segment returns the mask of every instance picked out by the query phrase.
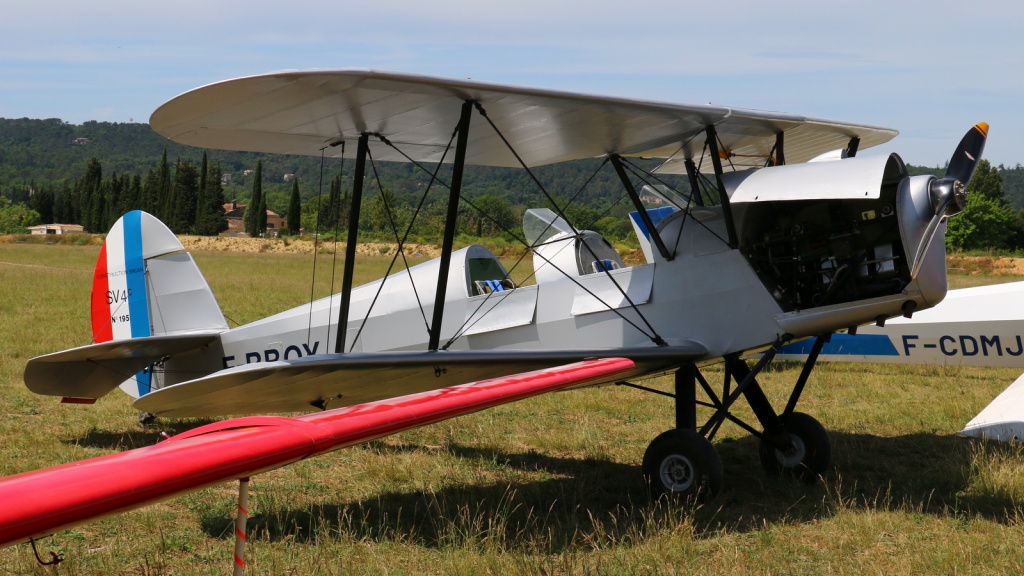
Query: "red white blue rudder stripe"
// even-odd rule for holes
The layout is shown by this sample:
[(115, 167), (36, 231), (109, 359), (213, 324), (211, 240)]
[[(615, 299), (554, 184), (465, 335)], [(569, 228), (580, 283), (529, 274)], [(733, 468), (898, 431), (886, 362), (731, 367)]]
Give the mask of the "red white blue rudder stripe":
[(151, 336), (149, 298), (147, 283), (146, 260), (167, 253), (181, 251), (183, 247), (171, 231), (161, 222), (150, 214), (140, 211), (133, 211), (126, 214), (115, 223), (108, 234), (99, 256), (94, 275), (91, 302), (91, 311), (94, 342), (146, 337)]

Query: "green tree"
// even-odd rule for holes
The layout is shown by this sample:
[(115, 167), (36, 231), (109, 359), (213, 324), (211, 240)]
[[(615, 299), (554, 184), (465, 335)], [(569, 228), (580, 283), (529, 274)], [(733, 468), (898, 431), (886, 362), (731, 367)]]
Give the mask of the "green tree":
[(72, 189), (68, 181), (66, 180), (61, 183), (61, 189), (59, 193), (55, 194), (54, 203), (54, 223), (58, 223), (67, 224), (74, 223), (72, 202), (73, 194)]
[(972, 194), (977, 194), (1005, 205), (1004, 188), (1002, 177), (997, 169), (991, 166), (987, 160), (982, 159), (979, 162), (976, 170), (967, 187), (967, 191)]
[(207, 170), (204, 179), (205, 185), (200, 187), (201, 193), (196, 212), (195, 234), (213, 236), (228, 229), (228, 223), (223, 209), (225, 202), (220, 175), (220, 163), (213, 165), (212, 169)]
[(512, 207), (501, 197), (491, 194), (487, 194), (470, 200), (475, 210), (468, 211), (467, 218), (467, 232), (479, 237), (500, 235), (507, 232), (515, 233), (519, 227), (519, 222)]
[(55, 218), (54, 214), (55, 206), (55, 196), (52, 188), (48, 186), (36, 190), (32, 196), (29, 206), (40, 215), (41, 222), (46, 223), (55, 223)]
[(268, 219), (267, 214), (268, 209), (267, 204), (267, 198), (265, 194), (261, 194), (259, 206), (259, 210), (256, 216), (256, 236), (264, 236), (266, 232)]
[(8, 234), (23, 233), (27, 232), (27, 227), (36, 225), (40, 223), (40, 218), (38, 213), (30, 208), (26, 204), (18, 203), (13, 204), (7, 199), (0, 196), (0, 234)]
[[(261, 205), (265, 206), (262, 190), (262, 160), (258, 160), (254, 174), (252, 189), (252, 195), (245, 212), (243, 219), (244, 230), (252, 237), (256, 237), (260, 235), (261, 229), (259, 226), (259, 214)], [(265, 219), (265, 208), (264, 210), (264, 221)]]
[(72, 200), (72, 223), (82, 224), (86, 232), (103, 232), (102, 216), (104, 207), (104, 195), (101, 162), (93, 156), (88, 162), (85, 174), (76, 182), (74, 196)]
[(165, 221), (175, 233), (188, 233), (192, 231), (196, 218), (196, 210), (199, 182), (198, 168), (191, 161), (179, 159), (176, 164), (172, 190), (172, 198), (171, 217)]
[(293, 179), (293, 186), (288, 209), (287, 218), (288, 228), (292, 234), (297, 235), (300, 233), (301, 223), (301, 215), (302, 211), (301, 200), (298, 183), (298, 179)]
[(1016, 212), (998, 200), (979, 193), (973, 193), (968, 196), (967, 207), (962, 213), (948, 219), (946, 237), (947, 248), (951, 250), (1001, 249), (1012, 248), (1011, 243), (1014, 236), (1018, 220)]
[(166, 220), (168, 215), (164, 202), (170, 194), (170, 170), (167, 160), (167, 152), (165, 148), (155, 169), (150, 167), (145, 182), (142, 186), (141, 195), (141, 201), (138, 207), (162, 220)]
[(320, 232), (334, 232), (340, 229), (342, 213), (342, 204), (346, 199), (342, 199), (342, 192), (341, 177), (337, 176), (331, 180), (328, 199), (320, 204), (321, 208), (317, 218), (317, 227)]

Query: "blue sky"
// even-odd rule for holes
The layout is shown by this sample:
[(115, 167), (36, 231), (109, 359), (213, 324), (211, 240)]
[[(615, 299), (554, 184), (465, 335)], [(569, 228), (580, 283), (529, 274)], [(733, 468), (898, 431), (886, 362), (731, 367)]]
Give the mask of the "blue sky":
[(76, 124), (88, 120), (145, 122), (156, 107), (181, 92), (219, 80), (286, 69), (364, 67), (686, 103), (711, 103), (882, 125), (899, 129), (902, 135), (882, 148), (900, 153), (909, 164), (944, 165), (963, 133), (980, 120), (992, 125), (985, 156), (995, 164), (1024, 164), (1024, 3), (999, 0), (952, 3), (864, 0), (857, 2), (802, 1), (746, 2), (523, 0), (507, 3), (467, 0), (336, 2), (239, 0), (169, 2), (50, 0), (0, 0), (0, 117), (59, 118)]

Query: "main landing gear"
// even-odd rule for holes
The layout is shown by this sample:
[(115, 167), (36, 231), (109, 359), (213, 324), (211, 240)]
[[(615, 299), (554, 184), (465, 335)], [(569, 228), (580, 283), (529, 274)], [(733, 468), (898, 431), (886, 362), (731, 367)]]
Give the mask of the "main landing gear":
[[(676, 426), (660, 435), (651, 442), (643, 458), (642, 473), (653, 499), (668, 496), (675, 499), (699, 499), (711, 497), (721, 489), (723, 478), (722, 461), (710, 441), (727, 419), (761, 439), (760, 456), (761, 464), (767, 473), (778, 476), (788, 476), (812, 484), (829, 468), (831, 460), (831, 444), (825, 428), (811, 416), (794, 410), (823, 345), (828, 340), (826, 335), (816, 340), (783, 412), (777, 414), (755, 378), (773, 358), (780, 344), (770, 348), (752, 368), (736, 356), (726, 357), (724, 383), (720, 396), (713, 390), (694, 365), (683, 366), (675, 373), (675, 395), (627, 383), (622, 384), (675, 398)], [(761, 426), (759, 431), (728, 412), (741, 395), (745, 398)], [(705, 424), (698, 428), (696, 410), (698, 405), (716, 409)], [(696, 389), (699, 382), (710, 402), (696, 400)]]

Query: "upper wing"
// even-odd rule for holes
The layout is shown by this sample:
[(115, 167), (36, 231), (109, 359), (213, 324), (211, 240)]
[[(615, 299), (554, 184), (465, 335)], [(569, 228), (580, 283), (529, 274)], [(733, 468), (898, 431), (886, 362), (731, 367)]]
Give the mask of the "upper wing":
[(137, 409), (165, 417), (197, 417), (270, 412), (308, 411), (313, 407), (332, 407), (352, 405), (426, 391), (504, 375), (557, 366), (590, 358), (627, 357), (635, 363), (634, 369), (617, 379), (666, 370), (703, 357), (708, 350), (697, 342), (679, 346), (558, 351), (464, 351), (356, 353), (317, 355), (295, 360), (267, 363), (255, 363), (226, 369), (205, 377), (160, 389), (139, 398), (134, 404)]
[(256, 417), (218, 422), (182, 434), (155, 445), (13, 476), (0, 482), (0, 548), (99, 518), (139, 507), (211, 485), (273, 469), (301, 459), (483, 409), (597, 379), (613, 377), (634, 367), (631, 361), (619, 358), (607, 358), (430, 392), (397, 399), (292, 418)]
[[(155, 131), (175, 141), (198, 147), (286, 154), (319, 155), (339, 156), (342, 149), (328, 147), (344, 141), (354, 142), (363, 133), (382, 134), (416, 161), (439, 162), (458, 122), (462, 103), (470, 99), (479, 103), (528, 166), (617, 154), (660, 158), (701, 157), (705, 127), (715, 125), (724, 149), (734, 155), (733, 165), (752, 164), (763, 166), (780, 132), (785, 132), (785, 153), (788, 163), (804, 162), (824, 152), (846, 147), (852, 138), (858, 138), (861, 150), (895, 138), (895, 129), (720, 106), (675, 104), (362, 69), (347, 70), (282, 72), (225, 81), (198, 88), (170, 100), (154, 112), (149, 122)], [(477, 116), (471, 123), (466, 163), (480, 165), (519, 167), (518, 162), (485, 120)], [(373, 152), (377, 160), (407, 160), (391, 148), (381, 146)]]

